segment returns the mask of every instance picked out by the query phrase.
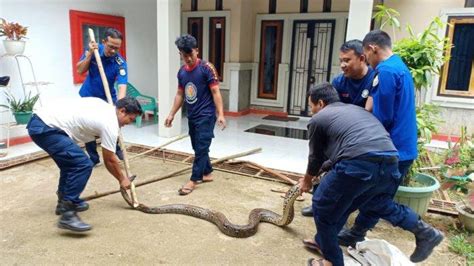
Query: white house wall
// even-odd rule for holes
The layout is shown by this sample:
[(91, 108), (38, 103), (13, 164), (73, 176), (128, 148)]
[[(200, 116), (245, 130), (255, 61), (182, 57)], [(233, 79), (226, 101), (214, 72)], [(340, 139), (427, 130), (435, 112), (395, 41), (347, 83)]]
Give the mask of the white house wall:
[[(30, 57), (38, 80), (54, 83), (40, 88), (43, 104), (51, 104), (64, 98), (77, 97), (80, 85), (73, 85), (73, 74), (76, 70), (72, 68), (71, 39), (69, 17), (69, 10), (75, 10), (121, 16), (125, 17), (126, 45), (127, 51), (128, 75), (129, 81), (146, 94), (157, 97), (157, 63), (156, 4), (154, 0), (104, 0), (100, 1), (88, 0), (0, 0), (0, 17), (28, 26), (28, 31), (25, 55)], [(12, 57), (8, 58), (4, 57), (0, 61), (0, 76), (11, 75), (11, 90), (16, 95), (21, 95), (22, 91), (17, 69)], [(11, 132), (11, 137), (25, 135), (26, 131), (20, 127)], [(24, 81), (32, 81), (31, 76), (25, 64)], [(5, 99), (3, 93), (0, 93), (0, 103), (4, 103)], [(5, 53), (3, 45), (0, 45), (0, 55)], [(1, 120), (6, 120), (9, 116), (2, 116)]]
[[(156, 14), (156, 4), (154, 0), (105, 0), (101, 1), (87, 0), (76, 1), (70, 0), (0, 0), (0, 17), (28, 26), (28, 33), (25, 54), (31, 57), (38, 80), (49, 81), (54, 83), (43, 89), (41, 97), (47, 102), (52, 99), (77, 96), (80, 85), (73, 85), (73, 73), (71, 49), (71, 40), (69, 18), (69, 10), (75, 10), (121, 16), (125, 17), (126, 40), (128, 71), (129, 81), (146, 94), (157, 97), (157, 80), (156, 75), (157, 71)], [(0, 62), (0, 75), (11, 75), (12, 84), (12, 90), (22, 90), (18, 80), (18, 74), (12, 60), (4, 58)], [(4, 48), (0, 44), (0, 54), (4, 54)]]

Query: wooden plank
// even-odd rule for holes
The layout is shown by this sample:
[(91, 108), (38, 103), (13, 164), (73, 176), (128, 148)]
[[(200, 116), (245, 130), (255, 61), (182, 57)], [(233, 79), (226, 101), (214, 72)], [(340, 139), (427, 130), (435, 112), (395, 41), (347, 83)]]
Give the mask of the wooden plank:
[(453, 211), (444, 209), (442, 209), (434, 207), (429, 207), (428, 210), (428, 212), (433, 213), (435, 213), (450, 216), (454, 217), (458, 217), (458, 212)]

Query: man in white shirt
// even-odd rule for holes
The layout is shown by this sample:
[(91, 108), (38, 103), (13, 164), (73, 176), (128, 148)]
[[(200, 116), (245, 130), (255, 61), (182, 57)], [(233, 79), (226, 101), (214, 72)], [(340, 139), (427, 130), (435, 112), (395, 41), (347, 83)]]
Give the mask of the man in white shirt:
[(55, 212), (62, 215), (58, 223), (59, 228), (80, 232), (89, 230), (92, 228), (89, 224), (82, 222), (76, 212), (88, 210), (88, 204), (79, 198), (92, 172), (93, 164), (91, 160), (78, 145), (77, 141), (86, 143), (95, 140), (96, 137), (100, 137), (104, 162), (107, 169), (119, 182), (120, 186), (128, 189), (130, 185), (129, 177), (125, 176), (121, 170), (118, 159), (115, 154), (117, 141), (120, 127), (132, 123), (138, 115), (142, 115), (142, 110), (138, 101), (130, 97), (123, 98), (116, 102), (116, 106), (111, 105), (98, 98), (87, 97), (64, 101), (61, 103), (44, 107), (35, 112), (27, 126), (28, 132), (34, 142), (51, 156), (60, 170), (60, 176), (58, 190), (58, 205)]

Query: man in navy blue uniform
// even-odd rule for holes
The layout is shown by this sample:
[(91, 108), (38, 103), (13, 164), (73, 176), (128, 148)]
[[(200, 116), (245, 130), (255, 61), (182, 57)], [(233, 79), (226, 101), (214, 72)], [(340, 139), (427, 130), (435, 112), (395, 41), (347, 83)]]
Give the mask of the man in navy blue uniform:
[(366, 58), (363, 50), (362, 41), (358, 40), (351, 40), (346, 42), (341, 46), (339, 55), (340, 65), (342, 73), (333, 79), (332, 84), (337, 91), (342, 102), (356, 105), (365, 108), (371, 112), (371, 103), (367, 104), (368, 99), (372, 87), (372, 83), (375, 75), (375, 71), (367, 65)]
[(226, 121), (224, 115), (222, 98), (219, 89), (219, 80), (217, 72), (215, 68), (211, 63), (203, 61), (198, 58), (197, 40), (192, 35), (183, 35), (177, 39), (175, 43), (185, 64), (180, 69), (177, 74), (178, 82), (178, 87), (173, 106), (165, 122), (165, 127), (171, 127), (175, 114), (181, 107), (184, 101), (186, 102), (189, 132), (193, 149), (195, 153), (195, 158), (193, 164), (191, 179), (178, 191), (180, 195), (186, 195), (192, 192), (199, 182), (209, 182), (213, 180), (211, 174), (213, 170), (209, 158), (209, 150), (214, 134), (213, 132), (216, 121), (218, 125), (223, 130), (226, 126)]
[[(399, 56), (392, 53), (391, 46), (391, 40), (388, 34), (379, 30), (375, 30), (368, 33), (363, 40), (364, 52), (369, 63), (376, 72), (371, 93), (373, 100), (373, 114), (383, 125), (388, 132), (399, 154), (398, 168), (402, 178), (390, 188), (392, 198), (417, 156), (417, 131), (415, 107), (414, 84), (410, 71)], [(345, 246), (349, 245), (353, 246), (356, 242), (363, 241), (367, 231), (373, 228), (381, 217), (394, 225), (415, 233), (417, 244), (415, 252), (409, 258), (414, 262), (420, 262), (427, 258), (435, 246), (442, 242), (443, 236), (440, 232), (424, 222), (420, 218), (414, 211), (404, 205), (394, 205), (382, 209), (378, 203), (361, 208), (352, 228), (348, 230), (342, 230), (339, 234), (339, 243)]]
[[(97, 62), (94, 56), (94, 49), (98, 48), (104, 70), (109, 86), (108, 90), (110, 91), (112, 97), (113, 103), (126, 96), (127, 83), (128, 77), (127, 65), (124, 59), (118, 52), (121, 46), (123, 37), (119, 31), (110, 27), (105, 33), (105, 37), (100, 45), (91, 41), (89, 47), (82, 56), (80, 60), (76, 65), (78, 73), (82, 74), (88, 71), (88, 74), (79, 92), (81, 97), (96, 97), (107, 101), (106, 96), (98, 67)], [(86, 150), (95, 166), (100, 162), (100, 158), (97, 152), (97, 145), (95, 141), (86, 143)], [(123, 161), (123, 154), (118, 144), (117, 147), (117, 156)], [(117, 82), (118, 88), (118, 96), (114, 88), (114, 82)]]
[[(366, 58), (363, 50), (362, 41), (358, 40), (351, 40), (346, 42), (341, 46), (339, 54), (340, 67), (343, 72), (334, 78), (332, 82), (333, 87), (337, 90), (341, 102), (356, 105), (371, 111), (372, 105), (372, 101), (368, 100), (372, 87), (372, 83), (375, 75), (375, 71), (367, 65)], [(306, 207), (302, 208), (301, 212), (303, 216), (313, 217), (313, 210), (311, 205)], [(326, 166), (330, 166), (330, 162), (327, 162)]]

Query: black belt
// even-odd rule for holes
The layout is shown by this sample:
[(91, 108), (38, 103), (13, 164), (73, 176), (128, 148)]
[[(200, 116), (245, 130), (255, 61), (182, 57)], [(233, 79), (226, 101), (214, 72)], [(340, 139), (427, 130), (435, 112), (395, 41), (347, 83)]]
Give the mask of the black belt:
[(375, 157), (364, 157), (358, 158), (358, 159), (371, 162), (380, 163), (384, 162), (389, 163), (398, 163), (398, 157), (394, 156), (377, 156)]

